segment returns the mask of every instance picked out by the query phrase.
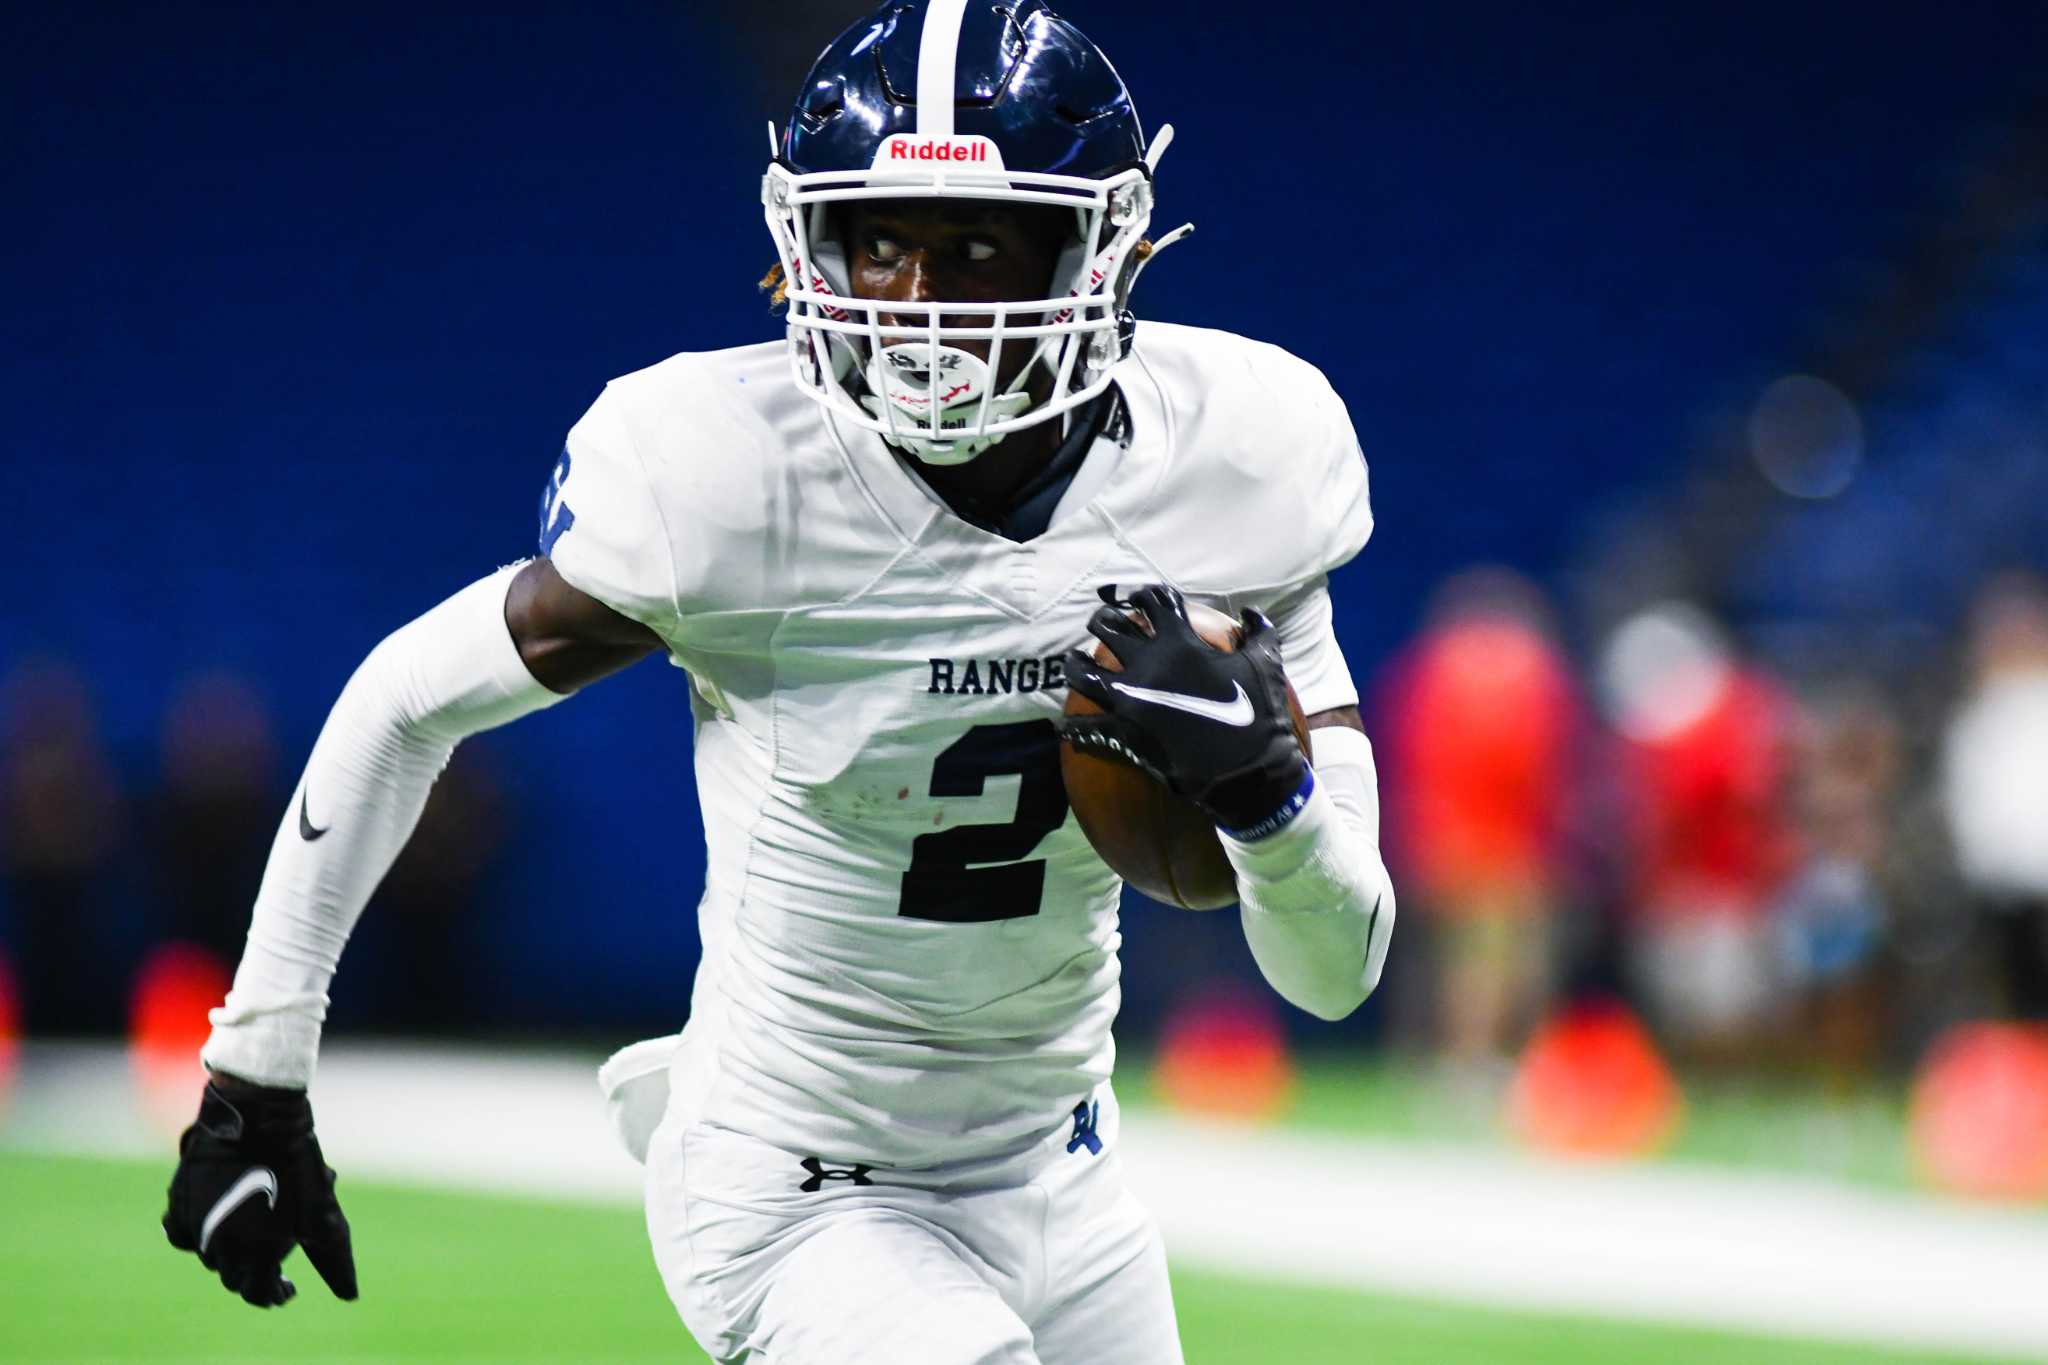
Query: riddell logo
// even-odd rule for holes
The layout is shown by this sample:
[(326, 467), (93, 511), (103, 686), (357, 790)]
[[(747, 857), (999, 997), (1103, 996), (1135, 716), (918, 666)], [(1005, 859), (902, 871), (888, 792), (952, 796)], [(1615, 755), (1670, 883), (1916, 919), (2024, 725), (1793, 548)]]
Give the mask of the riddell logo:
[(993, 142), (984, 136), (966, 136), (946, 138), (900, 134), (888, 138), (878, 150), (875, 164), (877, 169), (893, 166), (908, 169), (911, 163), (955, 165), (1002, 170), (1001, 157)]
[(897, 137), (888, 144), (888, 158), (893, 161), (915, 160), (920, 161), (982, 162), (987, 160), (987, 145), (962, 142), (913, 141)]

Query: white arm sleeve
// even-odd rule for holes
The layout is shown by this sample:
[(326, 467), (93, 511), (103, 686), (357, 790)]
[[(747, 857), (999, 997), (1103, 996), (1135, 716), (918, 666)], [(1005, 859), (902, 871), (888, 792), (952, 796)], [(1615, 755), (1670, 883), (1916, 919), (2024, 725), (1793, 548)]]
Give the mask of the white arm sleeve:
[(1395, 919), (1395, 895), (1378, 849), (1379, 806), (1371, 745), (1365, 734), (1344, 726), (1314, 730), (1314, 790), (1298, 815), (1278, 832), (1256, 840), (1241, 840), (1224, 833), (1219, 836), (1237, 876), (1244, 934), (1263, 975), (1280, 995), (1303, 1010), (1332, 1021), (1348, 1015), (1373, 991), (1380, 978)]
[(504, 604), (517, 563), (469, 586), (380, 642), (351, 677), (328, 717), (275, 839), (254, 909), (246, 946), (226, 1003), (211, 1013), (212, 1034), (201, 1055), (207, 1067), (261, 1084), (302, 1088), (311, 1082), (331, 976), (361, 910), (413, 831), (432, 785), (460, 739), (560, 701), (527, 671), (504, 621)]

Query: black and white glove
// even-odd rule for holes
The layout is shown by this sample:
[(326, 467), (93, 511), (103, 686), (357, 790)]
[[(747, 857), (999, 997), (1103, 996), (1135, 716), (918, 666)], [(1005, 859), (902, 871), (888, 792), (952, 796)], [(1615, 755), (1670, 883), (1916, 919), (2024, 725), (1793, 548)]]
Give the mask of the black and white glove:
[[(1077, 748), (1129, 761), (1202, 809), (1220, 828), (1250, 837), (1302, 800), (1308, 765), (1291, 724), (1287, 685), (1275, 630), (1261, 613), (1248, 609), (1241, 614), (1242, 642), (1235, 652), (1220, 651), (1203, 640), (1190, 623), (1182, 593), (1162, 583), (1141, 588), (1127, 600), (1116, 598), (1113, 586), (1099, 589), (1105, 605), (1094, 612), (1087, 629), (1110, 648), (1122, 671), (1100, 667), (1087, 650), (1070, 649), (1064, 665), (1069, 686), (1104, 710), (1101, 716), (1062, 718), (1060, 735)], [(1149, 631), (1128, 615), (1132, 608), (1143, 612)]]
[(206, 1085), (197, 1121), (185, 1130), (162, 1224), (172, 1247), (197, 1254), (202, 1264), (253, 1306), (270, 1307), (288, 1302), (297, 1290), (281, 1273), (281, 1263), (296, 1244), (338, 1299), (356, 1300), (358, 1292), (349, 1227), (334, 1195), (335, 1172), (326, 1166), (314, 1131), (310, 1104), (304, 1091), (259, 1086), (217, 1075)]

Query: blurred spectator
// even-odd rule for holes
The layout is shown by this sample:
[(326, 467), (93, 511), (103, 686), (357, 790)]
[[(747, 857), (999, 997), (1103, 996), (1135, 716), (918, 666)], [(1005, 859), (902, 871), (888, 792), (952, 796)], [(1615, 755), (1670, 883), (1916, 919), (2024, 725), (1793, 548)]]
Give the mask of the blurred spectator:
[(2016, 576), (1993, 581), (1980, 596), (1974, 612), (1971, 646), (1972, 685), (1947, 730), (1942, 779), (1943, 793), (1959, 868), (1991, 934), (2009, 1010), (2022, 1018), (2048, 1019), (2048, 589), (2032, 577)]
[(1665, 1038), (1697, 1059), (1737, 1061), (1758, 1055), (1775, 1001), (1775, 971), (1767, 910), (1790, 869), (1796, 847), (1787, 807), (1787, 750), (1797, 711), (1776, 682), (1758, 668), (1738, 662), (1712, 621), (1690, 606), (1670, 602), (1644, 611), (1622, 623), (1604, 648), (1601, 668), (1604, 699), (1624, 743), (1625, 775), (1633, 794), (1636, 888), (1626, 950), (1636, 988)]
[(285, 801), (274, 785), (277, 755), (269, 712), (253, 690), (237, 676), (215, 673), (188, 679), (170, 705), (161, 736), (161, 786), (154, 803), (153, 846), (156, 885), (170, 937), (199, 946), (231, 966), (238, 959), (250, 912)]
[(478, 946), (483, 930), (485, 880), (505, 842), (505, 796), (483, 748), (473, 743), (463, 746), (434, 785), (416, 831), (386, 877), (364, 922), (373, 927), (383, 960), (367, 988), (375, 995), (375, 1025), (400, 1030), (456, 1030), (478, 1026), (477, 1000), (470, 983), (485, 957)]
[(126, 962), (111, 947), (107, 882), (124, 827), (121, 800), (84, 679), (64, 663), (43, 663), (24, 666), (0, 688), (0, 871), (12, 909), (25, 1032), (29, 1034), (116, 1030), (124, 1020)]
[(1482, 570), (1456, 578), (1444, 587), (1423, 635), (1396, 666), (1389, 692), (1387, 793), (1390, 841), (1401, 866), (1405, 901), (1421, 910), (1438, 960), (1435, 1000), (1436, 1032), (1453, 1062), (1472, 1063), (1501, 1057), (1517, 1046), (1544, 1010), (1551, 992), (1551, 931), (1560, 891), (1557, 818), (1571, 780), (1570, 756), (1579, 710), (1565, 662), (1548, 634), (1546, 606), (1534, 585), (1505, 571)]
[(1878, 695), (1858, 692), (1819, 707), (1807, 743), (1801, 747), (1794, 806), (1803, 845), (1803, 861), (1776, 906), (1778, 961), (1797, 1016), (1792, 1034), (1836, 1081), (1865, 1077), (1876, 1061), (1884, 1036), (1877, 972), (1887, 924), (1883, 879), (1895, 817), (1894, 800), (1900, 777), (1900, 731), (1893, 713)]

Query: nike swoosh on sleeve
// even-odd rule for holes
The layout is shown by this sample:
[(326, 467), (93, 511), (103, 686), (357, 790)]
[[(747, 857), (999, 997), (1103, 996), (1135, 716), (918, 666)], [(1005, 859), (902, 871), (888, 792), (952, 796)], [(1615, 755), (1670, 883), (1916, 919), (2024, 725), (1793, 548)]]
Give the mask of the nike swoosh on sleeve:
[(1236, 727), (1248, 726), (1255, 718), (1255, 710), (1241, 683), (1233, 682), (1234, 698), (1220, 701), (1173, 692), (1140, 687), (1113, 680), (1108, 685), (1135, 700), (1184, 712)]
[(302, 840), (310, 842), (320, 839), (332, 826), (317, 829), (310, 821), (307, 802), (309, 793), (303, 788), (298, 818), (299, 833)]
[(250, 1198), (260, 1193), (266, 1195), (270, 1206), (274, 1210), (277, 1202), (278, 1186), (274, 1172), (266, 1167), (253, 1167), (245, 1172), (214, 1204), (203, 1219), (198, 1244), (199, 1253), (203, 1255), (207, 1252), (211, 1239), (221, 1223)]

